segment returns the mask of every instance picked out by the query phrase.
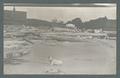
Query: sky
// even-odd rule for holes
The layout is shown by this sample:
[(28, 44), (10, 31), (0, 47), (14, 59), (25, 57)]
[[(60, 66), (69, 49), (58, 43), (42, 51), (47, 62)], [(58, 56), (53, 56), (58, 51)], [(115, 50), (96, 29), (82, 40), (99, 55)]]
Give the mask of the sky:
[[(23, 11), (27, 12), (27, 18), (32, 18), (44, 20), (50, 21), (54, 19), (60, 20), (66, 22), (71, 20), (75, 18), (81, 18), (81, 19), (83, 22), (88, 21), (92, 19), (95, 19), (101, 17), (105, 17), (105, 16), (109, 19), (116, 19), (116, 7), (114, 6), (110, 7), (106, 4), (106, 6), (107, 6), (109, 7), (30, 7), (31, 6), (27, 7), (29, 6), (26, 7), (16, 6), (16, 11)], [(11, 10), (14, 8), (10, 6), (5, 6), (5, 8), (3, 9), (7, 10)], [(98, 4), (101, 5), (103, 4)]]

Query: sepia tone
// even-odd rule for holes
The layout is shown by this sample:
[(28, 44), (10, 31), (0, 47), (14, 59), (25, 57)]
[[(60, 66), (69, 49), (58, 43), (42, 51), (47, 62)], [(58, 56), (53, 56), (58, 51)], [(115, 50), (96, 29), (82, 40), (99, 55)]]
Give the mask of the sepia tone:
[(92, 75), (111, 74), (116, 74), (116, 7), (114, 3), (114, 6), (106, 5), (106, 7), (51, 7), (35, 7), (29, 6), (31, 7), (9, 6), (5, 6), (4, 13), (4, 74), (88, 74)]

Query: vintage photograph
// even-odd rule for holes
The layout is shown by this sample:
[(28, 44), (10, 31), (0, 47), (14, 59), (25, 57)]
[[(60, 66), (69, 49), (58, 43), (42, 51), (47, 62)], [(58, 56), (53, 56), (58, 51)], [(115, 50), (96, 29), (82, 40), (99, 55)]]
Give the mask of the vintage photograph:
[(74, 4), (74, 6), (81, 5), (78, 7), (62, 6), (58, 7), (42, 6), (20, 6), (14, 5), (8, 6), (4, 6), (4, 74), (41, 74), (64, 75), (71, 74), (80, 75), (84, 74), (93, 75), (111, 75), (116, 74), (116, 26), (116, 4), (95, 3), (93, 4)]

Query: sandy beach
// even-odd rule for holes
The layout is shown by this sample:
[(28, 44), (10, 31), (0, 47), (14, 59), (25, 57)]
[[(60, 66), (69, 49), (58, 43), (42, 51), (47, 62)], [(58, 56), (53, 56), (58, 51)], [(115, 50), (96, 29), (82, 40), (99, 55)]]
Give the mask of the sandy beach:
[[(8, 64), (4, 65), (4, 74), (115, 74), (116, 66), (116, 45), (114, 40), (107, 40), (103, 39), (103, 40), (98, 39), (94, 40), (90, 39), (92, 40), (83, 40), (80, 42), (59, 42), (52, 40), (42, 41), (38, 40), (34, 41), (34, 44), (31, 49), (29, 54), (21, 58), (25, 60), (25, 62), (21, 62), (21, 64), (16, 65), (12, 65)], [(63, 61), (63, 64), (60, 66), (51, 66), (48, 59), (48, 56), (52, 56), (55, 58), (59, 59)], [(46, 72), (48, 71), (51, 70), (50, 69), (58, 70), (61, 72), (57, 73), (55, 72), (51, 73)]]

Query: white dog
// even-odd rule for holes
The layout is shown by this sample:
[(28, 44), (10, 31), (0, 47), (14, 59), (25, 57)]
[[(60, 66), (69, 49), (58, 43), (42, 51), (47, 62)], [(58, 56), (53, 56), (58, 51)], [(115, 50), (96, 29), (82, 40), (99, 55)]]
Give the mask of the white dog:
[(51, 65), (62, 65), (63, 63), (63, 61), (61, 60), (55, 59), (51, 56), (48, 57), (48, 58), (50, 62)]

